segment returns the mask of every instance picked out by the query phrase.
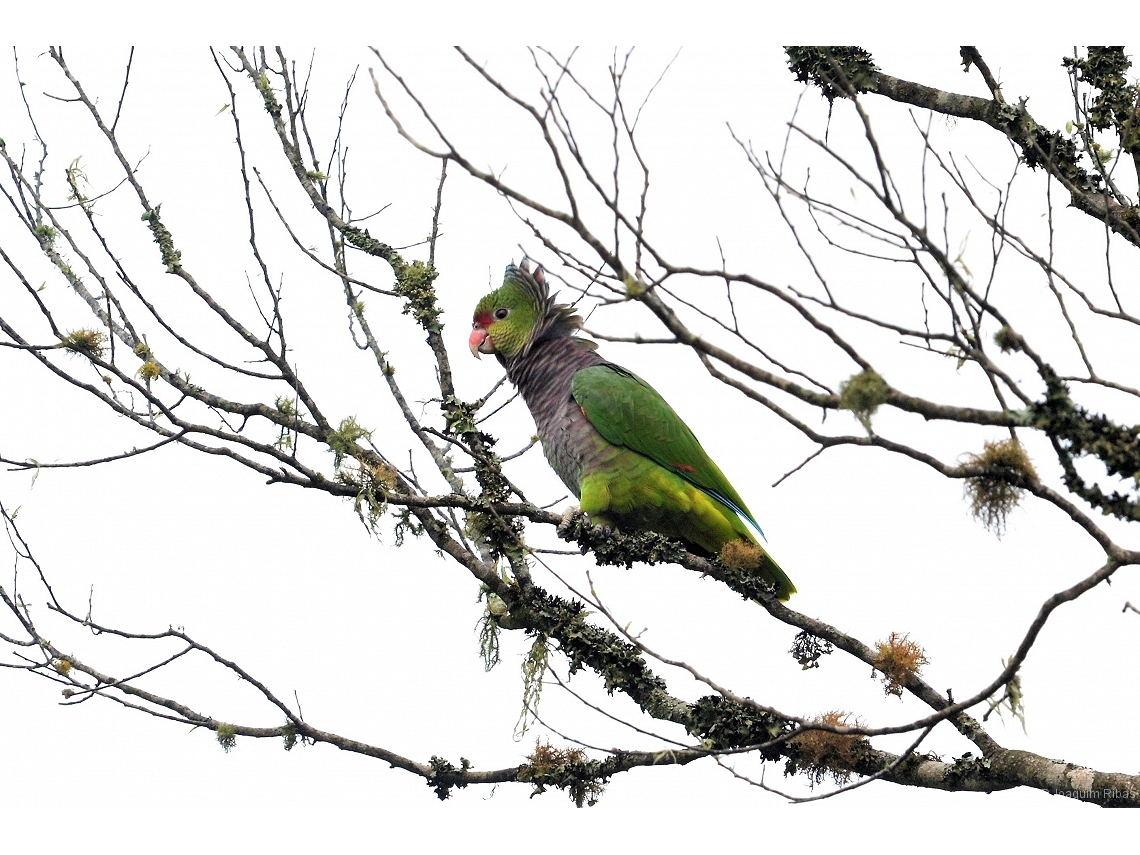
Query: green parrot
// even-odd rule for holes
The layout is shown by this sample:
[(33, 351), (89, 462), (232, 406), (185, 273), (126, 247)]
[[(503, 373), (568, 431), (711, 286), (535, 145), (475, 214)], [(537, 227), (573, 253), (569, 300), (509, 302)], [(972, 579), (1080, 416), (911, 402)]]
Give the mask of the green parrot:
[[(654, 389), (631, 372), (600, 357), (595, 343), (576, 335), (583, 322), (572, 306), (555, 303), (540, 266), (532, 274), (525, 259), (520, 266), (508, 265), (502, 286), (483, 298), (476, 307), (469, 342), (472, 355), (495, 354), (532, 413), (547, 460), (594, 522), (630, 531), (648, 530), (685, 541), (698, 553), (717, 555), (730, 543), (742, 541), (759, 546), (744, 520), (763, 535), (743, 500), (680, 417)], [(759, 570), (782, 602), (797, 590), (776, 562), (761, 548)]]

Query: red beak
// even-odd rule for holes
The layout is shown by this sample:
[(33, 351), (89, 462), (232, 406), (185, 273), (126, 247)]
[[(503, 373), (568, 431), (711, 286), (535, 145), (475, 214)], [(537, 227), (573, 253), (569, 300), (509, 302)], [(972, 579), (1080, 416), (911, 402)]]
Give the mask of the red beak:
[(473, 330), (469, 337), (469, 347), (473, 356), (480, 358), (481, 353), (494, 353), (494, 346), (493, 342), (488, 335), (486, 330), (477, 326)]

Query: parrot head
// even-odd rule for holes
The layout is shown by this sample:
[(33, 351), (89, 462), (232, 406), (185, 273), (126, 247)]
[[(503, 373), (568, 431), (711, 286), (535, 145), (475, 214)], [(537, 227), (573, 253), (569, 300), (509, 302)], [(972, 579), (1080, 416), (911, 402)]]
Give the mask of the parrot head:
[(502, 286), (481, 299), (475, 309), (469, 343), (472, 354), (478, 358), (482, 354), (493, 354), (504, 364), (522, 359), (539, 340), (559, 335), (571, 335), (583, 324), (573, 307), (556, 303), (550, 292), (542, 268), (537, 266), (532, 273), (525, 258), (518, 266), (512, 264), (507, 266)]

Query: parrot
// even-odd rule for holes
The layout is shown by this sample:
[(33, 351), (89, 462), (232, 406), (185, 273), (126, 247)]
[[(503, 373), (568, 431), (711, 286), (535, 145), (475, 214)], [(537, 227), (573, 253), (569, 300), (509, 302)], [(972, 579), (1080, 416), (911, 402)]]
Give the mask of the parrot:
[(557, 303), (540, 265), (532, 272), (526, 259), (520, 265), (508, 264), (502, 285), (481, 299), (475, 308), (468, 346), (475, 357), (494, 354), (531, 412), (546, 459), (594, 523), (629, 531), (651, 531), (682, 541), (700, 555), (717, 555), (732, 541), (744, 541), (760, 548), (759, 572), (782, 602), (797, 591), (788, 576), (757, 542), (743, 519), (764, 536), (744, 502), (683, 420), (656, 390), (632, 372), (601, 357), (595, 342), (577, 335), (584, 322), (573, 306)]

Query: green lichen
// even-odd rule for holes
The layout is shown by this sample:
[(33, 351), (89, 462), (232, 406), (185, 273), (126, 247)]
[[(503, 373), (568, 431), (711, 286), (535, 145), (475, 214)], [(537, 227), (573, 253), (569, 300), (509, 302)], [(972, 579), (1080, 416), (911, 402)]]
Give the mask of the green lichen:
[(517, 517), (501, 515), (491, 510), (490, 506), (510, 500), (511, 487), (502, 475), (500, 458), (491, 450), (496, 442), (494, 438), (476, 429), (475, 422), (476, 407), (449, 397), (443, 404), (444, 416), (449, 432), (458, 435), (465, 446), (472, 450), (475, 476), (481, 491), (477, 502), (487, 510), (471, 511), (466, 516), (467, 534), (485, 550), (494, 556), (506, 556), (512, 563), (526, 561), (526, 551), (523, 540), (523, 524)]
[(629, 697), (643, 709), (655, 717), (687, 724), (687, 720), (668, 695), (664, 681), (652, 673), (639, 650), (633, 645), (589, 623), (582, 604), (532, 590), (524, 603), (509, 603), (512, 618), (523, 621), (528, 628), (557, 642), (560, 651), (567, 659), (571, 675), (587, 667), (600, 676), (608, 693), (620, 691)]
[(34, 232), (42, 247), (46, 251), (52, 249), (58, 234), (57, 230), (48, 223), (41, 223), (35, 227)]
[(355, 457), (359, 452), (357, 445), (358, 440), (369, 438), (373, 431), (364, 428), (358, 424), (354, 416), (349, 416), (342, 420), (336, 431), (329, 431), (325, 438), (326, 443), (334, 455), (334, 465), (339, 467), (345, 457)]
[(818, 668), (820, 658), (825, 655), (829, 655), (833, 652), (834, 648), (831, 642), (817, 637), (811, 634), (807, 630), (803, 630), (795, 636), (792, 646), (788, 652), (795, 658), (803, 670)]
[(985, 758), (973, 756), (972, 752), (968, 751), (960, 757), (955, 759), (943, 775), (944, 782), (952, 786), (959, 786), (968, 780), (974, 778), (988, 779), (993, 777), (990, 761)]
[(603, 793), (610, 774), (604, 764), (590, 759), (581, 748), (556, 749), (548, 742), (536, 742), (535, 750), (527, 757), (528, 764), (520, 769), (517, 780), (531, 784), (535, 795), (543, 794), (549, 787), (565, 791), (578, 808), (595, 805)]
[(853, 376), (841, 384), (839, 390), (839, 408), (850, 411), (869, 433), (873, 433), (872, 418), (881, 404), (888, 402), (891, 390), (884, 380), (874, 370), (868, 369)]
[(593, 525), (585, 515), (577, 514), (558, 530), (561, 537), (578, 545), (583, 552), (591, 552), (599, 565), (606, 565), (630, 567), (637, 562), (651, 564), (674, 562), (682, 559), (687, 551), (681, 543), (654, 532), (627, 532), (615, 530), (609, 527)]
[(1098, 130), (1112, 130), (1116, 132), (1123, 150), (1129, 152), (1140, 151), (1140, 123), (1138, 123), (1137, 106), (1140, 99), (1140, 86), (1129, 82), (1127, 74), (1132, 65), (1121, 46), (1089, 46), (1086, 58), (1071, 57), (1063, 60), (1062, 65), (1070, 70), (1079, 81), (1091, 87), (1096, 93), (1088, 103), (1086, 118), (1089, 126)]
[(394, 542), (395, 547), (402, 547), (409, 533), (412, 537), (421, 537), (425, 531), (424, 526), (418, 521), (409, 508), (400, 508), (395, 517), (395, 523), (393, 528)]
[[(278, 396), (275, 401), (275, 407), (283, 416), (296, 420), (298, 397)], [(278, 436), (274, 444), (279, 449), (288, 451), (294, 449), (294, 442), (295, 430), (287, 424), (281, 424), (279, 428)]]
[(1023, 350), (1025, 345), (1024, 339), (1011, 328), (1008, 326), (1002, 326), (994, 335), (993, 339), (1003, 353), (1019, 352)]
[(442, 801), (450, 797), (452, 788), (465, 788), (467, 784), (467, 773), (471, 768), (471, 762), (465, 758), (460, 758), (461, 766), (458, 768), (445, 759), (434, 755), (430, 758), (429, 765), (431, 773), (427, 780), (427, 784), (434, 789), (438, 798)]
[(529, 651), (522, 664), (523, 690), (522, 708), (515, 729), (515, 739), (521, 738), (527, 731), (537, 712), (543, 687), (543, 680), (549, 660), (550, 650), (547, 638), (539, 633), (535, 638)]
[(966, 465), (983, 467), (984, 473), (966, 478), (964, 489), (965, 494), (970, 503), (971, 514), (986, 528), (1000, 537), (1005, 531), (1009, 514), (1019, 504), (1024, 491), (1024, 484), (1036, 481), (1037, 475), (1030, 459), (1023, 446), (1013, 437), (1000, 442), (985, 442), (982, 454), (970, 454), (966, 456)]
[(410, 314), (427, 332), (438, 333), (443, 329), (439, 321), (441, 311), (437, 304), (433, 283), (439, 274), (432, 265), (417, 260), (410, 264), (402, 262), (392, 265), (396, 274), (395, 293), (405, 298), (406, 302), (402, 314)]
[(357, 490), (354, 499), (354, 509), (358, 517), (367, 530), (373, 534), (377, 532), (380, 520), (388, 511), (388, 496), (398, 487), (398, 474), (390, 465), (367, 455), (364, 459), (356, 460), (355, 465), (348, 467), (339, 467), (336, 476), (337, 482)]
[[(1023, 732), (1027, 732), (1022, 688), (1020, 675), (1016, 670), (1013, 675), (1005, 685), (1000, 696), (987, 700), (988, 709), (982, 720), (986, 721), (991, 714), (996, 711), (1000, 717), (1004, 718), (1004, 711), (1008, 710), (1021, 724)], [(1002, 659), (1002, 668), (1007, 668), (1012, 658), (1008, 659)]]
[(1072, 401), (1067, 387), (1050, 368), (1046, 367), (1040, 372), (1046, 384), (1045, 398), (1031, 406), (1029, 424), (1046, 434), (1052, 441), (1062, 468), (1063, 482), (1068, 490), (1104, 513), (1129, 521), (1140, 521), (1140, 510), (1134, 490), (1124, 493), (1117, 491), (1106, 493), (1095, 483), (1089, 483), (1076, 471), (1075, 460), (1088, 456), (1094, 457), (1102, 463), (1109, 476), (1130, 479), (1134, 485), (1140, 482), (1140, 425), (1118, 426), (1102, 414), (1093, 414)]
[(148, 384), (154, 380), (161, 376), (161, 367), (153, 360), (148, 358), (137, 370), (136, 374)]
[(1057, 132), (1034, 126), (1027, 129), (1021, 129), (1014, 138), (1021, 143), (1023, 162), (1031, 169), (1043, 167), (1059, 176), (1076, 189), (1083, 192), (1099, 192), (1102, 188), (1102, 181), (1100, 176), (1083, 168), (1081, 164), (1080, 149), (1075, 141)]
[(90, 214), (93, 209), (93, 203), (87, 195), (80, 190), (80, 183), (89, 186), (89, 180), (84, 170), (81, 166), (81, 157), (76, 157), (65, 171), (66, 180), (71, 190), (67, 198), (78, 203), (86, 213)]
[(101, 331), (88, 328), (82, 328), (68, 333), (60, 338), (61, 346), (72, 352), (94, 358), (102, 358), (107, 341), (107, 335)]
[(479, 654), (483, 662), (485, 670), (490, 671), (500, 663), (500, 639), (501, 631), (497, 616), (492, 612), (489, 602), (477, 624), (477, 630), (479, 642)]
[(176, 273), (180, 267), (181, 252), (175, 249), (171, 233), (161, 221), (160, 216), (161, 204), (153, 209), (144, 213), (140, 219), (146, 222), (152, 233), (154, 241), (159, 245), (162, 261), (168, 273)]
[(623, 280), (623, 283), (627, 299), (636, 299), (644, 295), (648, 289), (644, 282), (639, 278), (636, 279), (631, 275), (627, 273)]
[(875, 76), (879, 70), (873, 61), (870, 53), (861, 47), (851, 46), (794, 46), (785, 48), (789, 66), (797, 81), (814, 84), (831, 103), (837, 98), (847, 98), (864, 92), (877, 90)]
[[(708, 750), (725, 750), (750, 746), (765, 745), (791, 730), (791, 724), (768, 713), (723, 697), (719, 695), (709, 695), (701, 698), (693, 704), (689, 732), (702, 740), (702, 746)], [(761, 755), (766, 759), (776, 759), (780, 753), (780, 746), (769, 746), (761, 750)]]
[[(634, 645), (590, 623), (583, 603), (552, 596), (532, 586), (524, 590), (513, 587), (502, 592), (503, 605), (496, 616), (500, 626), (509, 629), (523, 629), (565, 656), (570, 675), (587, 668), (601, 677), (608, 693), (622, 692), (653, 718), (678, 723), (710, 750), (767, 744), (790, 730), (790, 723), (743, 703), (718, 696), (706, 697), (691, 705), (671, 698), (663, 680), (650, 670), (640, 650)], [(751, 598), (771, 595), (770, 589), (744, 571), (717, 571), (732, 578), (731, 586)], [(600, 766), (597, 774), (586, 775), (583, 779), (604, 780), (604, 776), (621, 767), (621, 759), (615, 755)], [(781, 745), (769, 745), (763, 752), (771, 760), (781, 755)], [(533, 660), (532, 673), (539, 673), (541, 650)], [(624, 539), (620, 532), (610, 534)]]
[(255, 73), (250, 72), (250, 76), (262, 97), (265, 108), (270, 115), (276, 119), (280, 119), (282, 113), (282, 109), (275, 96), (269, 82), (268, 75), (263, 71)]
[(371, 237), (367, 230), (350, 226), (343, 229), (345, 241), (370, 255), (382, 258), (392, 264), (394, 269), (397, 263), (403, 264), (398, 254), (388, 245)]
[[(335, 476), (338, 483), (354, 490), (354, 509), (358, 517), (370, 534), (376, 534), (380, 521), (388, 510), (388, 495), (398, 487), (399, 476), (396, 470), (374, 453), (362, 450), (357, 443), (372, 436), (372, 431), (360, 426), (353, 415), (342, 420), (337, 430), (327, 432), (325, 441), (334, 456)], [(398, 529), (398, 541), (402, 544), (403, 529)], [(346, 466), (345, 462), (351, 458), (353, 465)]]
[(476, 419), (478, 409), (476, 405), (464, 402), (453, 396), (448, 396), (441, 406), (444, 415), (446, 432), (459, 435), (477, 432)]
[(221, 723), (216, 726), (216, 740), (227, 754), (236, 746), (236, 731), (233, 725)]

